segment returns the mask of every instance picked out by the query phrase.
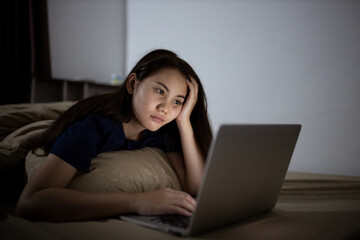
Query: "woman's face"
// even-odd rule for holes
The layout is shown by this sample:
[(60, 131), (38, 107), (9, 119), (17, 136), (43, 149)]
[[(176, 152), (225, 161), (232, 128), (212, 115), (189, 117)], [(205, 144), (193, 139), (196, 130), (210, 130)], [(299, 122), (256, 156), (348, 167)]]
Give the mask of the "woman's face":
[(175, 119), (181, 111), (187, 92), (186, 78), (177, 70), (173, 69), (164, 69), (139, 82), (135, 75), (134, 79), (132, 105), (135, 120), (143, 127), (151, 131), (155, 131)]

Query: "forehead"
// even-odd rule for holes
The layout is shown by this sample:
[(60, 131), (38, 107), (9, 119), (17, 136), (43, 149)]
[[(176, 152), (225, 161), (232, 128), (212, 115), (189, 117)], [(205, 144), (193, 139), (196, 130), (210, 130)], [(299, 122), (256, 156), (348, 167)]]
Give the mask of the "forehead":
[(185, 94), (187, 90), (186, 77), (177, 70), (175, 69), (163, 69), (152, 75), (146, 79), (146, 81), (154, 83), (158, 83), (159, 82), (163, 84), (168, 88), (170, 92), (174, 91), (179, 92), (185, 92)]

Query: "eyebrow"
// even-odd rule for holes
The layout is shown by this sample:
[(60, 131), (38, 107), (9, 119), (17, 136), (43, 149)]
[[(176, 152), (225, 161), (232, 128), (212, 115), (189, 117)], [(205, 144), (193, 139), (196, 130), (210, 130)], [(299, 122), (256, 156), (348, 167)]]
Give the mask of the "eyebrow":
[[(171, 92), (170, 91), (166, 85), (158, 81), (155, 82), (164, 87), (167, 92)], [(184, 98), (185, 100), (185, 96), (181, 95), (177, 95), (176, 97)]]

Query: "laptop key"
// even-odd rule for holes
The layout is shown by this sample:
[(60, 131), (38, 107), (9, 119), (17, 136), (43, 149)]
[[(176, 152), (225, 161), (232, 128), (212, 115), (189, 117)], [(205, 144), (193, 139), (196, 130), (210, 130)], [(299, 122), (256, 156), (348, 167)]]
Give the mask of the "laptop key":
[(190, 222), (190, 218), (185, 216), (179, 215), (163, 215), (156, 218), (154, 218), (153, 221), (159, 222), (163, 224), (174, 226), (182, 228), (186, 228), (189, 226)]

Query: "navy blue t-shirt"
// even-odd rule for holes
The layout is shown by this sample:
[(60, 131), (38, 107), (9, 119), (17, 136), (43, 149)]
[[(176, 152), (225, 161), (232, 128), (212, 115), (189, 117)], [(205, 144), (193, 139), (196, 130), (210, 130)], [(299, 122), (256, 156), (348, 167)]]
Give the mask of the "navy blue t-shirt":
[(97, 155), (103, 152), (122, 150), (130, 150), (139, 149), (145, 147), (156, 147), (161, 149), (166, 152), (167, 149), (163, 134), (162, 136), (159, 132), (153, 132), (145, 130), (144, 138), (139, 142), (132, 140), (127, 140), (121, 123), (117, 123), (106, 116), (90, 115), (83, 120), (77, 122), (72, 125), (60, 135), (51, 148), (50, 153), (54, 154), (76, 168), (80, 171), (89, 171), (91, 160)]

